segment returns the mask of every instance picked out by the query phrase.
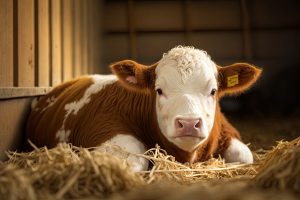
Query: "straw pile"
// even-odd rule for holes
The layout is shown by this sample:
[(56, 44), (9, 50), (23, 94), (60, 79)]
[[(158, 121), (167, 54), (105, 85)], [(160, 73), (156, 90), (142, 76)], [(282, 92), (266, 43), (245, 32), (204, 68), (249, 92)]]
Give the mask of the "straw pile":
[(205, 181), (217, 179), (230, 179), (244, 177), (250, 178), (255, 176), (257, 173), (256, 169), (258, 165), (248, 165), (236, 163), (225, 163), (224, 159), (218, 158), (219, 159), (212, 158), (205, 162), (201, 162), (192, 164), (192, 165), (176, 162), (174, 157), (167, 154), (167, 152), (163, 150), (157, 145), (156, 148), (148, 150), (143, 157), (147, 158), (151, 162), (153, 163), (153, 168), (149, 171), (141, 172), (144, 176), (145, 180), (150, 183), (161, 180), (169, 180), (188, 184), (197, 182), (201, 181)]
[(254, 179), (255, 184), (264, 188), (274, 188), (282, 190), (286, 190), (286, 189), (294, 191), (300, 193), (300, 136), (298, 138), (290, 142), (282, 142), (284, 141), (279, 142), (277, 146), (270, 152), (266, 153), (264, 161), (259, 168), (259, 173)]
[[(92, 148), (88, 149), (76, 147), (69, 144), (61, 144), (50, 150), (45, 147), (28, 153), (9, 152), (9, 161), (0, 164), (0, 197), (4, 199), (93, 199), (101, 198), (118, 199), (195, 199), (200, 196), (206, 199), (264, 199), (269, 198), (280, 199), (295, 199), (294, 193), (300, 192), (300, 137), (291, 142), (281, 142), (271, 151), (266, 153), (263, 151), (255, 153), (255, 165), (227, 164), (220, 158), (216, 159), (212, 158), (208, 161), (191, 165), (179, 163), (158, 146), (148, 151), (143, 155), (139, 155), (149, 160), (153, 165), (152, 170), (137, 173), (133, 173), (125, 160), (115, 157), (108, 153), (96, 151)], [(120, 155), (128, 155), (128, 153), (120, 152)], [(271, 188), (263, 192), (262, 188)]]
[[(117, 191), (127, 190), (131, 188), (136, 187), (144, 183), (139, 175), (132, 172), (129, 167), (126, 161), (110, 155), (96, 151), (89, 151), (88, 149), (75, 147), (70, 144), (60, 144), (55, 148), (49, 150), (45, 147), (40, 149), (36, 149), (29, 153), (10, 153), (8, 162), (0, 165), (0, 196), (6, 197), (3, 199), (10, 199), (10, 194), (17, 197), (11, 199), (39, 199), (45, 195), (57, 199), (65, 198), (69, 199), (87, 197), (105, 197)], [(20, 189), (25, 191), (20, 194)]]

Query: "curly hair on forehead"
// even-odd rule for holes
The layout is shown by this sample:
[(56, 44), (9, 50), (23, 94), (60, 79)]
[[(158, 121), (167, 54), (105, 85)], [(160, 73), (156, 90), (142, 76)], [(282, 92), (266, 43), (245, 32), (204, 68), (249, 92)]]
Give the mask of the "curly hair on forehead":
[[(215, 64), (211, 59), (211, 57), (206, 53), (208, 52), (198, 49), (197, 49), (192, 46), (177, 46), (172, 49), (167, 52), (169, 53), (164, 53), (162, 58), (159, 63), (164, 63), (170, 61), (168, 60), (173, 60), (177, 62), (177, 64), (178, 70), (181, 76), (183, 83), (185, 83), (188, 78), (192, 75), (195, 68), (197, 68), (202, 65), (215, 66)], [(217, 73), (216, 68), (213, 68), (215, 74)]]

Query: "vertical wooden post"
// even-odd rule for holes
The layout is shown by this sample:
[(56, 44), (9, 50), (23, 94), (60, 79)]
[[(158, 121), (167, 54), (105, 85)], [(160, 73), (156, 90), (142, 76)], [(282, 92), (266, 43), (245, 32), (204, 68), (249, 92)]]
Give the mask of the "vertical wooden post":
[(49, 0), (37, 0), (38, 2), (38, 50), (37, 48), (38, 54), (38, 86), (45, 86), (43, 87), (49, 86), (49, 79), (50, 51), (50, 38), (49, 34), (50, 30), (49, 15)]
[(0, 35), (0, 86), (3, 87), (9, 87), (13, 86), (13, 1), (1, 0), (0, 1), (0, 28), (1, 26)]
[(18, 3), (18, 71), (19, 69), (18, 78), (18, 84), (14, 86), (29, 87), (34, 87), (34, 76), (35, 60), (34, 55), (35, 57), (34, 30), (34, 0), (19, 0)]
[(72, 67), (71, 71), (72, 77), (73, 78), (76, 76), (75, 71), (76, 71), (75, 58), (75, 44), (76, 46), (75, 41), (75, 20), (76, 22), (75, 15), (75, 0), (71, 0), (71, 7), (70, 5), (71, 9), (71, 20), (72, 18), (71, 22), (70, 29), (72, 37), (71, 38), (71, 42), (72, 46), (71, 51), (71, 60), (72, 66), (70, 67)]
[(241, 0), (242, 17), (243, 21), (243, 28), (244, 46), (244, 55), (247, 60), (249, 60), (253, 59), (252, 45), (251, 36), (251, 30), (250, 23), (249, 14), (247, 6), (247, 0)]
[[(89, 0), (88, 3), (88, 9), (87, 30), (88, 36), (87, 34), (88, 40), (87, 49), (87, 53), (88, 59), (87, 57), (88, 73), (90, 73), (88, 74), (95, 73), (94, 67), (95, 68), (94, 56), (95, 48), (94, 49), (95, 43), (95, 31), (97, 27), (95, 29), (95, 19), (94, 19), (96, 8), (97, 10), (97, 5), (95, 0)], [(98, 25), (101, 26), (101, 24)]]
[(103, 48), (102, 41), (102, 28), (103, 30), (102, 24), (103, 10), (103, 1), (98, 1), (96, 0), (97, 3), (95, 9), (95, 16), (96, 20), (95, 23), (100, 25), (98, 26), (96, 26), (96, 30), (95, 32), (96, 34), (94, 36), (95, 42), (94, 46), (97, 46), (96, 51), (94, 51), (94, 61), (95, 59), (94, 72), (96, 73), (100, 73), (104, 71), (103, 68), (101, 68), (103, 56), (103, 51), (102, 46)]
[(190, 37), (191, 29), (189, 24), (188, 9), (189, 4), (189, 0), (184, 0), (182, 8), (183, 23), (184, 29), (185, 33), (184, 31), (184, 36), (186, 45), (190, 45)]
[(72, 31), (72, 14), (71, 16), (72, 8), (72, 0), (63, 0), (62, 3), (62, 14), (63, 12), (62, 19), (62, 50), (63, 64), (62, 62), (63, 70), (64, 77), (63, 82), (72, 78), (72, 68), (73, 64), (72, 55), (72, 50), (73, 46), (72, 42), (72, 38), (74, 34)]
[(130, 55), (131, 59), (137, 59), (137, 49), (136, 38), (135, 21), (134, 5), (134, 1), (132, 0), (128, 0), (128, 19), (129, 38)]
[(62, 79), (61, 68), (62, 63), (61, 50), (61, 13), (60, 0), (52, 0), (51, 10), (52, 20), (52, 25), (51, 23), (52, 29), (51, 28), (52, 34), (52, 82), (52, 86), (54, 86), (60, 83), (61, 83)]
[(88, 12), (87, 7), (88, 9), (88, 1), (90, 0), (85, 0), (83, 1), (82, 2), (82, 14), (83, 12), (82, 19), (82, 56), (82, 73), (84, 74), (88, 74), (88, 61), (87, 63), (88, 55), (88, 27), (87, 25), (88, 21), (88, 17), (87, 17), (89, 13)]
[(74, 61), (75, 69), (75, 77), (77, 77), (81, 75), (82, 73), (82, 54), (81, 56), (82, 50), (82, 25), (82, 1), (78, 0), (74, 0), (75, 6), (74, 15), (74, 33), (73, 33), (75, 38), (74, 43), (75, 57)]

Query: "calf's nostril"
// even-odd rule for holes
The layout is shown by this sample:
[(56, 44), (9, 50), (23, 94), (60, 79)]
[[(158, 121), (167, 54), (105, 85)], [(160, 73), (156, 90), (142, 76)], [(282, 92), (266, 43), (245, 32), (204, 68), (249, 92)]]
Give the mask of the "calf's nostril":
[(182, 122), (181, 121), (177, 119), (176, 122), (176, 128), (183, 128), (184, 127)]
[(201, 126), (200, 120), (198, 120), (198, 121), (195, 125), (194, 127), (196, 128), (200, 128)]
[(179, 127), (182, 128), (184, 127), (182, 123), (180, 121), (179, 123)]

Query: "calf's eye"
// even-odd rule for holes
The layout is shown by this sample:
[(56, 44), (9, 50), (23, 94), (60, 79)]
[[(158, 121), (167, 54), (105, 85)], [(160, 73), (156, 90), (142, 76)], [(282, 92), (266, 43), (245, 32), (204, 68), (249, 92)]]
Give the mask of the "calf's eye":
[(158, 95), (162, 95), (163, 93), (161, 89), (159, 88), (157, 89), (156, 90), (156, 91)]
[(213, 96), (214, 96), (217, 90), (216, 89), (212, 89), (210, 94)]

